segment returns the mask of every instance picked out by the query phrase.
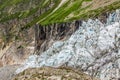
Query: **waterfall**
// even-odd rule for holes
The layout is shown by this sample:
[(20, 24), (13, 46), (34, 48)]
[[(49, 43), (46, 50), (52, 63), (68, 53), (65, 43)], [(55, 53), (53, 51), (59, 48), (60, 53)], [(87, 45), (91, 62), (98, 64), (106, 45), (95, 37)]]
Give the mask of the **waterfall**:
[(105, 23), (100, 22), (100, 20), (96, 19), (94, 20), (90, 19), (87, 21), (82, 21), (82, 25), (79, 25), (79, 29), (74, 33), (71, 36), (68, 40), (64, 41), (57, 41), (47, 50), (40, 55), (41, 56), (33, 55), (29, 56), (29, 57), (23, 65), (23, 66), (18, 69), (17, 69), (16, 73), (18, 73), (28, 68), (35, 67), (51, 66), (52, 67), (67, 66), (68, 66), (81, 69), (82, 70), (86, 73), (92, 76), (100, 78), (102, 80), (118, 79), (120, 74), (120, 10), (116, 10), (115, 12), (111, 13), (107, 19), (107, 22)]

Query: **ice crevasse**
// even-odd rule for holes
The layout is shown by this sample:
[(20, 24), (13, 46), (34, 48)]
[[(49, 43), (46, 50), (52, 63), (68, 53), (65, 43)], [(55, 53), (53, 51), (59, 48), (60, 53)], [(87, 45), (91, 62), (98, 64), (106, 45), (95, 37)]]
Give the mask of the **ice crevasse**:
[(90, 19), (87, 21), (82, 21), (82, 25), (80, 25), (78, 30), (74, 33), (71, 36), (68, 40), (64, 41), (56, 41), (48, 50), (44, 52), (40, 55), (39, 56), (35, 55), (31, 55), (25, 62), (22, 67), (21, 67), (16, 70), (16, 73), (18, 73), (28, 68), (37, 67), (49, 66), (54, 67), (58, 67), (63, 65), (81, 69), (86, 73), (95, 77), (97, 77), (101, 79), (101, 80), (105, 80), (116, 79), (120, 78), (120, 10), (116, 10), (115, 12), (111, 13), (107, 19), (107, 22), (105, 23), (100, 22), (100, 20), (96, 19), (94, 20)]

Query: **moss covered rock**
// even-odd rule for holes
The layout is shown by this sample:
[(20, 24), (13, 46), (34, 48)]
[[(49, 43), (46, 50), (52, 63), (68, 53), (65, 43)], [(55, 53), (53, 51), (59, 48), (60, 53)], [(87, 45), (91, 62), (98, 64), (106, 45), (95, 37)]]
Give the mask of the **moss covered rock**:
[(45, 67), (41, 68), (31, 68), (24, 71), (16, 75), (12, 80), (99, 80), (97, 79), (93, 78), (78, 70), (74, 70), (70, 68), (63, 67), (59, 68)]

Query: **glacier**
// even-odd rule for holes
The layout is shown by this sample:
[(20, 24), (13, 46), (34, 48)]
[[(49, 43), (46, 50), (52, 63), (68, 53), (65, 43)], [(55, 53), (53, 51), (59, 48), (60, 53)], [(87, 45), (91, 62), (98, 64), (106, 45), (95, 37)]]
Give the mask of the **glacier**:
[(102, 23), (100, 20), (96, 19), (92, 20), (92, 19), (87, 20), (89, 21), (82, 21), (82, 25), (79, 25), (79, 29), (74, 33), (71, 36), (68, 40), (62, 41), (58, 41), (54, 42), (52, 46), (47, 50), (40, 55), (31, 55), (25, 62), (22, 67), (21, 67), (16, 70), (16, 74), (17, 74), (28, 68), (40, 67), (47, 66), (55, 67), (64, 66), (68, 66), (81, 69), (84, 72), (92, 76), (100, 78), (102, 80), (113, 80), (120, 79), (120, 11), (119, 9), (114, 12), (110, 14), (109, 15), (107, 19), (106, 23)]

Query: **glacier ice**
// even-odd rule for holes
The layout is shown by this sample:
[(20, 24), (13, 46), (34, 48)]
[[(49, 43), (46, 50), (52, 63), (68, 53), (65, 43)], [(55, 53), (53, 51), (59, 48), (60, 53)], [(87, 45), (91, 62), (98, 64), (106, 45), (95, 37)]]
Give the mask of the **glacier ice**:
[(29, 57), (26, 61), (23, 66), (17, 69), (16, 73), (18, 73), (28, 68), (33, 67), (40, 67), (45, 66), (58, 67), (64, 65), (82, 69), (84, 72), (88, 74), (99, 78), (102, 80), (109, 80), (115, 78), (119, 78), (120, 72), (120, 10), (115, 10), (117, 11), (113, 13), (109, 15), (109, 16), (106, 23), (101, 23), (98, 19), (94, 20), (90, 19), (87, 21), (83, 21), (81, 26), (79, 26), (79, 29), (74, 33), (71, 36), (68, 40), (64, 41), (56, 41), (47, 51), (43, 52), (40, 56), (34, 55), (29, 56)]

